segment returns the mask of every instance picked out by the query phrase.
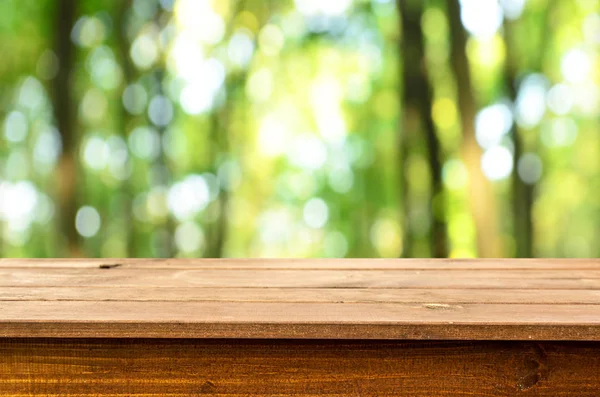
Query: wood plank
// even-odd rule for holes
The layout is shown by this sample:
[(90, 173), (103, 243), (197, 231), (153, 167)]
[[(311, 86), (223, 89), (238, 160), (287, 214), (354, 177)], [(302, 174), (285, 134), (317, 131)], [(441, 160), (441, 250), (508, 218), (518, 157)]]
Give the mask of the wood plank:
[(120, 267), (136, 269), (237, 269), (241, 270), (266, 269), (293, 269), (297, 270), (310, 269), (333, 270), (386, 270), (390, 269), (405, 270), (433, 270), (437, 269), (458, 270), (484, 269), (491, 270), (511, 269), (558, 270), (600, 270), (600, 259), (444, 259), (331, 259), (281, 259), (261, 258), (244, 259), (240, 258), (232, 259), (125, 259), (121, 258), (95, 259), (22, 259), (0, 258), (0, 268), (77, 268)]
[(340, 397), (345, 396), (409, 396), (413, 397), (488, 396), (510, 397), (524, 395), (543, 397), (578, 396), (597, 396), (600, 389), (600, 349), (599, 343), (451, 342), (406, 343), (367, 342), (283, 341), (279, 342), (257, 341), (105, 340), (38, 340), (0, 339), (0, 396), (137, 396), (166, 396), (175, 397), (208, 395), (233, 397), (266, 396)]
[(579, 305), (475, 304), (451, 305), (434, 302), (419, 304), (370, 303), (309, 303), (227, 302), (89, 302), (2, 301), (0, 305), (0, 337), (134, 337), (207, 338), (291, 338), (388, 339), (525, 340), (600, 340), (600, 305)]
[[(360, 262), (337, 262), (339, 269), (329, 269), (329, 261), (291, 261), (298, 266), (321, 264), (326, 267), (304, 268), (251, 268), (261, 261), (230, 261), (246, 265), (236, 268), (200, 267), (196, 268), (128, 267), (129, 263), (166, 263), (162, 261), (147, 261), (113, 264), (96, 261), (65, 261), (76, 266), (28, 266), (32, 261), (17, 267), (18, 262), (5, 261), (0, 273), (0, 335), (14, 337), (122, 337), (235, 338), (450, 339), (544, 340), (600, 340), (600, 269), (533, 268), (413, 269), (345, 269), (343, 263), (356, 264)], [(403, 266), (404, 261), (382, 261)], [(279, 266), (286, 262), (268, 261)], [(207, 263), (191, 261), (194, 266)], [(443, 264), (445, 260), (427, 262)]]
[(220, 287), (243, 288), (451, 288), (546, 289), (600, 289), (600, 270), (478, 270), (348, 270), (240, 270), (204, 269), (191, 270), (147, 269), (146, 270), (121, 268), (109, 269), (67, 268), (61, 269), (43, 268), (39, 269), (17, 268), (2, 268), (0, 272), (0, 287), (20, 286), (41, 287), (79, 286), (160, 287)]
[(0, 287), (0, 301), (144, 301), (159, 302), (163, 301), (178, 302), (217, 301), (242, 302), (351, 303), (423, 303), (434, 302), (450, 304), (483, 303), (526, 304), (600, 304), (600, 290), (563, 290), (495, 289), (382, 289), (356, 288), (351, 289), (335, 288), (267, 288), (161, 287), (89, 287)]

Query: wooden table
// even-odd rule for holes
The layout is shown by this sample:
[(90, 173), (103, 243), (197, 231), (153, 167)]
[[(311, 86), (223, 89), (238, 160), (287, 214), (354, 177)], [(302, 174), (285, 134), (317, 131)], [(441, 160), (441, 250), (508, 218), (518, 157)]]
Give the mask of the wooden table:
[(0, 260), (0, 396), (295, 396), (600, 396), (600, 260), (87, 260), (4, 260)]

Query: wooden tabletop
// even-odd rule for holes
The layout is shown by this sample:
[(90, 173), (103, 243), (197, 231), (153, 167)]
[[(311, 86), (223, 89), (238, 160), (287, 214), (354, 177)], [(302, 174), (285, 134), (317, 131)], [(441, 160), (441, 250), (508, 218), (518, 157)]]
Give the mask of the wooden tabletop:
[(0, 337), (219, 338), (456, 340), (581, 340), (600, 341), (600, 259), (574, 260), (420, 260), (356, 259), (337, 260), (195, 259), (154, 260), (150, 259), (34, 260), (0, 259)]

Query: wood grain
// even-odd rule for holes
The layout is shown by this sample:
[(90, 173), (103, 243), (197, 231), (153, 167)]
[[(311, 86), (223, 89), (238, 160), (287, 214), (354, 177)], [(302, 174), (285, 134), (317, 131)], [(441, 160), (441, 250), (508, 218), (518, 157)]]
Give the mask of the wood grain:
[(600, 260), (265, 260), (4, 260), (0, 260), (0, 396), (182, 396), (369, 396), (598, 396), (600, 388)]
[(20, 286), (37, 287), (111, 286), (130, 287), (214, 287), (237, 288), (442, 288), (485, 289), (489, 288), (502, 289), (589, 289), (600, 290), (600, 270), (430, 270), (293, 270), (277, 269), (261, 270), (196, 269), (184, 270), (158, 269), (136, 269), (118, 268), (109, 270), (78, 268), (50, 269), (46, 268), (38, 269), (4, 268), (0, 270), (0, 287)]
[(273, 260), (253, 259), (237, 260), (170, 259), (166, 260), (117, 259), (67, 260), (1, 259), (0, 264), (0, 335), (5, 337), (266, 338), (511, 340), (577, 340), (600, 341), (600, 260), (592, 260)]
[(161, 287), (128, 287), (106, 286), (64, 287), (5, 287), (0, 288), (0, 301), (88, 301), (179, 302), (210, 301), (243, 302), (349, 303), (428, 303), (435, 302), (449, 304), (484, 303), (515, 304), (600, 304), (600, 290), (585, 289), (581, 290), (565, 289), (550, 290), (528, 289), (429, 289), (359, 288), (261, 288), (179, 287), (175, 288)]
[(210, 395), (215, 396), (311, 396), (410, 396), (414, 397), (447, 396), (579, 396), (597, 396), (600, 389), (600, 357), (598, 343), (454, 342), (350, 342), (302, 341), (162, 340), (118, 339), (106, 340), (0, 339), (0, 396), (22, 397), (27, 396), (167, 396), (174, 397)]
[(144, 337), (201, 338), (346, 338), (373, 339), (450, 339), (473, 340), (479, 339), (542, 340), (600, 340), (600, 305), (526, 305), (478, 304), (450, 305), (437, 303), (407, 304), (374, 303), (370, 304), (319, 303), (193, 302), (83, 302), (76, 301), (60, 302), (0, 301), (0, 337), (39, 336), (66, 337)]

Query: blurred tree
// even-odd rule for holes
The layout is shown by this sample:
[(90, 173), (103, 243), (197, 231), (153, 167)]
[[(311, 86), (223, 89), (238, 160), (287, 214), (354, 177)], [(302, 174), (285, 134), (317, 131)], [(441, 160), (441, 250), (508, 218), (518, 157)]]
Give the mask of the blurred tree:
[[(244, 100), (243, 89), (247, 80), (248, 66), (227, 72), (224, 82), (224, 98), (223, 103), (217, 105), (217, 109), (213, 109), (210, 118), (210, 161), (211, 167), (209, 171), (215, 175), (220, 175), (217, 200), (218, 204), (218, 215), (216, 221), (208, 228), (207, 248), (204, 255), (206, 257), (218, 258), (224, 256), (224, 248), (228, 232), (229, 194), (227, 167), (228, 161), (232, 161), (232, 154), (230, 150), (230, 132), (233, 125), (231, 119), (235, 111), (235, 107), (244, 106)], [(227, 22), (227, 26), (224, 38), (225, 43), (231, 42), (237, 26), (238, 20), (243, 12), (246, 11), (246, 0), (237, 0)], [(256, 46), (255, 40), (252, 46)]]
[[(240, 117), (244, 109), (249, 106), (245, 92), (253, 59), (256, 57), (256, 50), (258, 43), (258, 35), (269, 19), (276, 12), (275, 1), (248, 2), (247, 0), (234, 0), (226, 25), (223, 42), (229, 45), (228, 52), (232, 52), (231, 47), (235, 42), (237, 29), (243, 32), (250, 31), (251, 37), (252, 56), (242, 65), (234, 66), (227, 70), (223, 87), (224, 93), (222, 103), (217, 103), (210, 116), (210, 167), (209, 172), (218, 176), (219, 184), (217, 202), (217, 219), (207, 229), (207, 247), (204, 256), (214, 258), (226, 256), (225, 247), (227, 241), (231, 211), (230, 204), (232, 170), (230, 168), (231, 164), (235, 162), (235, 153), (232, 147), (232, 139), (235, 139), (235, 116)], [(244, 21), (247, 25), (249, 19), (255, 26), (244, 26)], [(280, 7), (286, 3), (281, 2)]]
[(77, 157), (78, 140), (74, 117), (74, 106), (72, 94), (72, 73), (74, 62), (74, 48), (71, 38), (71, 30), (75, 21), (77, 0), (56, 0), (56, 10), (54, 18), (55, 34), (55, 51), (58, 62), (58, 70), (53, 81), (52, 94), (53, 107), (57, 126), (61, 137), (62, 149), (57, 173), (59, 213), (62, 224), (62, 232), (67, 239), (68, 255), (73, 256), (81, 255), (79, 240), (79, 235), (76, 229), (75, 221), (77, 210), (77, 190), (78, 186), (77, 179), (78, 172)]
[(477, 254), (481, 257), (499, 257), (502, 253), (500, 240), (498, 235), (497, 212), (494, 193), (490, 182), (483, 173), (481, 166), (482, 151), (476, 139), (474, 122), (477, 111), (477, 106), (471, 78), (471, 69), (466, 53), (468, 35), (461, 21), (461, 5), (458, 0), (447, 0), (447, 7), (449, 16), (451, 64), (456, 81), (459, 108), (463, 133), (462, 150), (462, 156), (468, 171), (469, 200), (476, 227), (477, 239)]
[[(522, 174), (523, 170), (527, 171), (529, 165), (521, 163), (524, 154), (538, 153), (539, 148), (527, 144), (524, 138), (525, 131), (521, 129), (515, 119), (510, 130), (514, 147), (513, 160), (513, 172), (511, 177), (512, 189), (513, 221), (515, 248), (515, 256), (529, 258), (534, 256), (533, 206), (535, 198), (534, 194), (536, 187), (535, 181), (525, 181)], [(506, 54), (503, 71), (506, 84), (505, 90), (508, 94), (514, 110), (516, 109), (520, 85), (520, 81), (524, 77), (519, 75), (519, 70), (527, 70), (534, 73), (544, 73), (543, 63), (550, 45), (542, 45), (535, 54), (529, 57), (531, 61), (527, 63), (523, 62), (523, 57), (519, 52), (519, 36), (516, 28), (520, 21), (512, 20), (505, 16), (503, 24), (503, 30), (506, 46)], [(552, 13), (554, 2), (549, 2), (547, 6), (543, 8), (541, 15), (535, 15), (542, 21), (539, 25), (539, 36), (543, 41), (548, 40), (552, 37), (552, 29), (549, 17)]]
[[(121, 67), (123, 71), (123, 81), (121, 94), (123, 96), (130, 85), (136, 81), (136, 70), (130, 58), (130, 50), (131, 44), (128, 35), (128, 30), (131, 20), (130, 16), (132, 0), (120, 0), (118, 7), (113, 7), (116, 12), (115, 20), (115, 24), (117, 48)], [(136, 243), (134, 226), (135, 222), (132, 212), (133, 206), (133, 193), (129, 178), (121, 183), (121, 192), (123, 197), (122, 216), (124, 220), (124, 224), (127, 229), (126, 233), (127, 239), (126, 250), (128, 257), (136, 256)], [(128, 139), (128, 132), (132, 126), (133, 117), (125, 106), (120, 106), (121, 111), (119, 117), (120, 119), (119, 132), (125, 143)], [(130, 166), (132, 160), (128, 159)]]
[[(418, 144), (417, 140), (424, 139), (427, 147), (427, 156), (430, 174), (430, 190), (428, 207), (431, 215), (429, 228), (430, 238), (431, 255), (435, 257), (446, 257), (448, 253), (445, 216), (442, 205), (437, 211), (433, 210), (435, 198), (440, 202), (443, 198), (444, 192), (442, 180), (442, 155), (432, 116), (432, 90), (428, 76), (425, 58), (424, 39), (421, 27), (424, 5), (423, 1), (399, 0), (398, 5), (402, 30), (402, 34), (400, 50), (403, 61), (402, 130), (402, 157), (405, 163)], [(403, 176), (405, 220), (404, 247), (404, 256), (409, 257), (413, 255), (413, 241), (412, 233), (415, 228), (411, 214), (411, 199), (408, 190), (413, 182), (409, 181), (408, 174), (405, 170)], [(423, 133), (423, 138), (419, 137), (417, 133)]]
[[(165, 146), (165, 138), (166, 132), (174, 117), (174, 108), (166, 92), (168, 83), (166, 65), (166, 56), (159, 56), (152, 71), (154, 86), (152, 103), (156, 104), (155, 109), (148, 108), (149, 121), (157, 128), (159, 141), (158, 148), (158, 155), (152, 167), (155, 178), (153, 184), (162, 188), (167, 189), (173, 182)], [(175, 229), (174, 221), (171, 215), (167, 213), (160, 226), (160, 234), (156, 234), (156, 240), (155, 244), (159, 257), (174, 257), (175, 250), (173, 238)], [(170, 13), (157, 5), (154, 17), (154, 23), (158, 31), (158, 48), (159, 54), (165, 52), (169, 41), (168, 37), (165, 33), (170, 20)], [(155, 116), (151, 116), (153, 109)]]
[[(517, 257), (531, 257), (533, 248), (532, 235), (533, 231), (532, 224), (533, 186), (526, 184), (520, 176), (518, 171), (519, 161), (522, 157), (524, 149), (524, 143), (516, 121), (512, 125), (510, 133), (514, 144), (512, 183), (513, 196), (512, 200), (513, 206), (513, 223), (515, 244), (516, 246), (515, 253)], [(510, 22), (505, 19), (503, 27), (506, 45), (506, 58), (504, 64), (504, 71), (506, 83), (506, 89), (514, 108), (516, 103), (518, 92), (518, 72), (519, 68), (514, 41), (514, 37), (511, 37), (513, 22)]]

